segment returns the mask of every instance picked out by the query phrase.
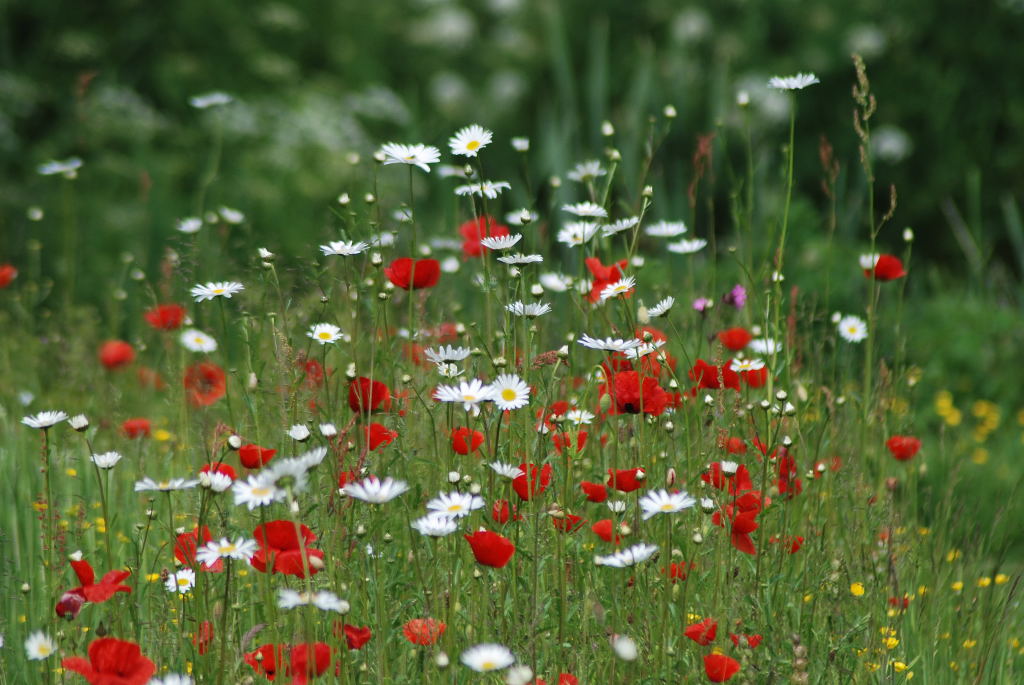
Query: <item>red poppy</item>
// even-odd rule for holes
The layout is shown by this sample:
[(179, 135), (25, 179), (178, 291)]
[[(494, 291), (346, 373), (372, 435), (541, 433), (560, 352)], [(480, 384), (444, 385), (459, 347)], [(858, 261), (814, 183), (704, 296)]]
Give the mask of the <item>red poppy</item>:
[(375, 451), (378, 447), (390, 445), (399, 435), (397, 431), (390, 430), (382, 424), (374, 422), (364, 429), (366, 440), (370, 451)]
[(610, 387), (602, 385), (602, 395), (606, 392), (612, 395), (614, 405), (610, 413), (622, 413), (660, 415), (670, 405), (672, 398), (670, 394), (660, 387), (656, 379), (648, 376), (641, 377), (636, 371), (627, 371), (614, 374)]
[(214, 637), (214, 630), (213, 623), (207, 619), (201, 622), (197, 632), (193, 637), (192, 642), (197, 648), (198, 654), (202, 656), (208, 652), (209, 648), (213, 641)]
[(129, 343), (119, 340), (111, 340), (103, 343), (98, 353), (98, 357), (103, 366), (109, 370), (114, 370), (130, 364), (134, 360), (135, 354), (134, 350)]
[(602, 484), (585, 481), (581, 483), (581, 487), (588, 501), (600, 503), (606, 501), (608, 497), (606, 486)]
[(802, 481), (796, 477), (798, 472), (795, 459), (787, 451), (778, 460), (778, 468), (779, 476), (776, 482), (780, 494), (784, 494), (791, 498), (802, 491)]
[(285, 664), (284, 652), (287, 645), (279, 644), (264, 644), (253, 651), (243, 655), (243, 659), (252, 667), (255, 672), (263, 675), (269, 680), (274, 681), (277, 673)]
[(897, 435), (892, 437), (886, 442), (886, 446), (894, 458), (901, 461), (911, 460), (917, 454), (921, 447), (921, 441), (914, 437)]
[(720, 331), (717, 335), (718, 340), (727, 348), (733, 351), (738, 351), (742, 350), (749, 344), (753, 337), (749, 331), (741, 327), (735, 327)]
[(408, 621), (403, 627), (403, 633), (407, 640), (413, 644), (422, 645), (429, 645), (435, 643), (446, 630), (446, 624), (434, 618), (418, 618)]
[(685, 636), (703, 646), (709, 645), (715, 638), (717, 630), (717, 622), (709, 617), (698, 623), (692, 624), (686, 627), (684, 631)]
[(481, 530), (463, 536), (469, 543), (477, 562), (483, 565), (495, 568), (501, 568), (505, 566), (514, 554), (515, 548), (511, 541), (499, 534), (491, 531)]
[[(196, 552), (199, 545), (200, 532), (198, 528), (190, 532), (177, 535), (173, 554), (179, 563), (193, 567), (197, 566)], [(211, 565), (202, 565), (202, 571), (219, 572), (223, 571), (223, 560), (219, 559)], [(212, 540), (212, 536), (208, 527), (203, 525), (201, 534), (203, 546)]]
[(259, 526), (254, 530), (253, 535), (260, 547), (251, 560), (250, 564), (260, 572), (267, 572), (268, 563), (272, 573), (280, 573), (305, 578), (305, 566), (308, 566), (311, 575), (318, 573), (323, 567), (324, 554), (322, 550), (312, 548), (308, 546), (318, 538), (307, 526), (300, 524), (298, 535), (295, 525), (292, 521), (276, 520)]
[(706, 675), (711, 682), (719, 683), (728, 681), (732, 677), (740, 670), (740, 666), (739, 662), (732, 658), (722, 654), (712, 654), (704, 656), (704, 663)]
[(730, 506), (726, 510), (726, 517), (722, 516), (720, 512), (716, 512), (712, 519), (715, 525), (724, 526), (723, 518), (727, 518), (731, 521), (730, 534), (730, 541), (734, 548), (742, 552), (753, 555), (757, 553), (752, 539), (749, 534), (758, 528), (755, 518), (758, 511), (734, 509)]
[(261, 447), (254, 444), (244, 444), (238, 451), (241, 464), (246, 468), (253, 469), (259, 468), (265, 465), (272, 460), (277, 451), (274, 449)]
[(63, 659), (61, 663), (64, 669), (79, 673), (92, 685), (145, 685), (156, 670), (155, 664), (143, 655), (138, 644), (104, 636), (91, 642), (88, 648), (88, 660), (81, 657), (70, 657)]
[(288, 674), (292, 676), (291, 685), (305, 685), (309, 678), (320, 676), (329, 669), (332, 657), (332, 650), (328, 644), (321, 642), (312, 643), (304, 643), (293, 646), (290, 651)]
[(464, 222), (458, 230), (463, 238), (462, 248), (464, 256), (468, 258), (482, 256), (483, 248), (480, 241), (487, 237), (500, 237), (510, 235), (508, 227), (498, 223), (495, 218), (488, 216), (484, 216)]
[(553, 526), (560, 531), (570, 533), (578, 531), (587, 522), (582, 517), (566, 513), (562, 518), (551, 518)]
[(681, 563), (671, 562), (668, 567), (661, 567), (660, 574), (668, 577), (673, 584), (680, 580), (686, 580), (688, 576), (688, 572), (695, 567), (694, 562), (679, 562)]
[(73, 592), (64, 592), (55, 607), (56, 614), (61, 618), (69, 620), (74, 620), (77, 616), (85, 602), (84, 597)]
[(761, 369), (753, 370), (746, 370), (739, 372), (741, 378), (749, 387), (757, 389), (762, 387), (767, 383), (768, 375), (768, 367), (762, 367)]
[(540, 469), (534, 464), (521, 463), (518, 468), (524, 473), (512, 480), (512, 487), (521, 500), (526, 501), (530, 500), (532, 496), (544, 492), (550, 483), (552, 475), (552, 466), (548, 464), (543, 465)]
[(139, 366), (136, 371), (136, 375), (139, 385), (144, 388), (151, 388), (158, 391), (166, 388), (166, 384), (159, 372), (154, 369), (144, 366)]
[(122, 424), (121, 430), (124, 435), (129, 438), (149, 437), (151, 433), (151, 424), (149, 420), (144, 418), (134, 418), (125, 420)]
[(600, 293), (605, 287), (622, 279), (624, 275), (624, 271), (629, 261), (624, 259), (607, 266), (603, 265), (599, 259), (594, 257), (585, 259), (585, 264), (593, 277), (591, 290), (587, 298), (592, 302), (597, 302), (600, 298)]
[(621, 537), (617, 534), (613, 533), (613, 525), (611, 519), (603, 519), (591, 525), (591, 530), (602, 539), (607, 542), (612, 542), (617, 545), (621, 542)]
[(494, 502), (492, 508), (492, 519), (499, 524), (505, 524), (511, 519), (516, 521), (523, 520), (523, 516), (518, 514), (517, 509), (514, 505), (510, 505), (509, 500), (501, 499)]
[(762, 635), (752, 635), (736, 634), (730, 633), (730, 638), (735, 646), (738, 648), (742, 646), (751, 648), (751, 649), (755, 648), (761, 643), (763, 639)]
[(782, 542), (784, 546), (788, 548), (788, 554), (795, 554), (802, 546), (804, 539), (802, 536), (791, 536), (787, 535), (782, 538), (778, 536), (773, 536), (769, 539), (769, 543), (777, 543)]
[(13, 265), (4, 263), (6, 264), (0, 264), (0, 289), (7, 288), (10, 284), (18, 275), (18, 270)]
[(902, 261), (894, 255), (882, 254), (878, 258), (873, 269), (864, 269), (864, 273), (867, 278), (871, 278), (873, 271), (875, 280), (880, 281), (889, 281), (898, 279), (906, 275)]
[(434, 259), (426, 259), (414, 260), (408, 257), (395, 259), (384, 271), (385, 276), (397, 287), (403, 290), (429, 288), (435, 286), (438, 282), (440, 274), (440, 263)]
[(552, 435), (552, 442), (558, 454), (562, 454), (565, 448), (571, 448), (575, 443), (576, 453), (581, 452), (585, 447), (588, 437), (588, 432), (581, 430), (574, 434), (567, 432), (557, 432)]
[(458, 454), (465, 455), (475, 451), (483, 444), (485, 437), (481, 431), (473, 430), (467, 427), (461, 427), (451, 431), (451, 442), (453, 450)]
[(297, 365), (302, 368), (305, 378), (305, 383), (306, 387), (312, 390), (323, 384), (324, 378), (324, 370), (320, 362), (314, 359), (307, 359), (305, 360), (300, 360)]
[(346, 623), (336, 622), (334, 625), (334, 635), (340, 639), (343, 635), (349, 650), (359, 650), (372, 638), (372, 632), (370, 626), (359, 627)]
[(633, 468), (631, 469), (619, 470), (615, 471), (608, 469), (609, 478), (606, 482), (607, 486), (622, 492), (631, 492), (643, 487), (646, 482), (644, 469), (640, 468)]
[(377, 411), (388, 411), (391, 406), (391, 392), (387, 385), (383, 382), (364, 377), (359, 377), (349, 382), (348, 404), (353, 412), (362, 413)]
[(145, 320), (154, 328), (160, 330), (174, 330), (178, 328), (182, 325), (185, 314), (185, 308), (176, 304), (165, 304), (163, 305), (158, 305), (144, 313)]
[(722, 446), (731, 454), (745, 454), (747, 450), (746, 442), (741, 437), (729, 437), (724, 442)]
[(697, 388), (708, 389), (730, 388), (736, 391), (740, 391), (740, 375), (730, 368), (731, 360), (720, 366), (716, 366), (708, 363), (702, 359), (698, 359), (688, 373), (690, 379), (697, 383)]
[(220, 462), (216, 462), (203, 465), (198, 473), (218, 473), (226, 475), (233, 481), (237, 478), (234, 468), (227, 464)]
[(226, 394), (226, 374), (219, 366), (211, 362), (201, 362), (190, 366), (186, 370), (183, 381), (189, 401), (194, 406), (208, 406), (213, 404)]
[[(578, 685), (578, 678), (571, 674), (565, 673), (561, 673), (558, 678), (557, 685)], [(547, 682), (543, 678), (538, 678), (530, 685), (547, 685)]]
[(727, 488), (730, 494), (737, 494), (752, 490), (753, 486), (746, 466), (742, 464), (738, 465), (733, 475), (728, 475), (723, 472), (721, 462), (712, 462), (700, 477), (705, 482), (720, 490)]

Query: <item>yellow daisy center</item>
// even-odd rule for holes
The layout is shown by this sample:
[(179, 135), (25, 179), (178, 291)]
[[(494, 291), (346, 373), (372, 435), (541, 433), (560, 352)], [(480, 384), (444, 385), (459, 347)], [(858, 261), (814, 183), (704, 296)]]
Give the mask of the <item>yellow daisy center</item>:
[(223, 294), (227, 290), (223, 288), (217, 288), (212, 290), (213, 294), (218, 295)]
[(496, 663), (491, 661), (486, 661), (481, 664), (481, 670), (488, 671), (496, 669)]
[(50, 646), (44, 643), (40, 643), (35, 651), (41, 656), (48, 656), (51, 652)]
[(664, 511), (670, 511), (674, 508), (672, 504), (670, 503), (666, 503), (661, 506), (661, 510)]
[(271, 489), (267, 487), (256, 487), (252, 489), (252, 494), (256, 496), (260, 496), (261, 497), (270, 494)]
[(452, 512), (457, 512), (462, 510), (462, 505), (458, 504), (451, 504), (447, 509), (447, 511)]
[(501, 396), (504, 401), (511, 402), (517, 398), (517, 394), (515, 390), (511, 388), (506, 388), (501, 391)]
[(326, 331), (322, 331), (324, 332), (319, 333), (319, 338), (325, 340), (329, 339), (331, 336), (330, 332)]
[(236, 551), (237, 547), (233, 544), (228, 544), (220, 547), (218, 551), (222, 555), (230, 554)]
[(473, 402), (477, 399), (475, 395), (468, 394), (464, 394), (463, 396), (463, 400), (469, 402)]
[(179, 577), (176, 581), (178, 586), (183, 587), (188, 586), (190, 583), (189, 579), (185, 577)]
[(466, 144), (466, 149), (470, 151), (475, 151), (480, 147), (481, 143), (476, 140), (472, 140)]

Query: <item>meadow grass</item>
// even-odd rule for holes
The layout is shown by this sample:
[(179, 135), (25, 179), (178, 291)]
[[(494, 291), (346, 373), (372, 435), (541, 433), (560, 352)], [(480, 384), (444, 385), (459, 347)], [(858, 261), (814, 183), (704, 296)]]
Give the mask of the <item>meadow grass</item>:
[[(521, 164), (500, 167), (488, 157), (511, 142), (499, 137), (453, 154), (442, 142), (439, 163), (428, 151), (382, 147), (376, 158), (353, 159), (360, 181), (329, 208), (329, 225), (302, 252), (253, 244), (247, 219), (206, 200), (220, 167), (218, 139), (195, 191), (196, 232), (179, 231), (160, 251), (160, 268), (147, 274), (127, 256), (101, 317), (81, 302), (76, 267), (89, 240), (75, 220), (76, 183), (70, 172), (53, 179), (65, 200), (61, 249), (39, 245), (1, 293), (0, 369), (5, 380), (0, 462), (7, 466), (0, 683), (81, 682), (82, 663), (68, 660), (110, 637), (140, 645), (142, 657), (118, 641), (123, 681), (101, 668), (90, 683), (148, 683), (150, 677), (186, 674), (200, 682), (1015, 682), (1021, 680), (1020, 558), (1015, 484), (1002, 502), (983, 502), (968, 488), (1001, 422), (998, 405), (974, 402), (968, 413), (950, 393), (918, 398), (928, 346), (907, 347), (905, 285), (915, 277), (912, 235), (891, 223), (896, 195), (863, 198), (860, 248), (835, 240), (836, 205), (816, 219), (825, 237), (826, 269), (805, 268), (792, 223), (808, 219), (794, 183), (794, 159), (820, 150), (798, 126), (801, 89), (782, 88), (790, 103), (790, 123), (766, 172), (743, 123), (719, 132), (746, 141), (746, 158), (718, 162), (731, 180), (728, 207), (704, 192), (697, 170), (689, 188), (669, 184), (660, 147), (676, 118), (674, 108), (651, 114), (641, 136), (623, 151), (611, 124), (600, 127), (601, 146), (576, 155), (594, 161), (553, 179), (531, 177), (531, 159), (546, 152), (535, 143), (517, 151)], [(871, 90), (861, 67), (855, 89), (856, 132), (868, 189), (878, 188), (871, 163)], [(126, 570), (121, 592), (92, 590), (71, 568), (85, 559), (101, 575)], [(212, 555), (224, 557), (212, 572), (189, 553), (183, 535), (208, 528)], [(50, 409), (85, 416), (89, 426), (76, 430), (65, 420), (40, 429), (22, 421)], [(481, 237), (523, 234), (510, 250), (480, 246)], [(201, 467), (232, 467), (235, 484), (200, 475)], [(694, 155), (694, 169), (711, 168), (711, 140)], [(278, 451), (265, 466), (253, 462), (253, 445)], [(882, 236), (902, 253), (873, 260)], [(541, 259), (511, 266), (497, 258), (521, 252)], [(715, 236), (715, 215), (725, 213), (735, 230)], [(55, 283), (43, 278), (40, 263), (60, 260)], [(55, 646), (22, 648), (40, 630)], [(122, 458), (109, 469), (91, 456), (117, 452)], [(394, 492), (372, 493), (386, 477), (399, 483)], [(167, 303), (184, 308), (159, 319), (154, 310)], [(452, 164), (457, 177), (439, 178), (439, 164)], [(478, 660), (474, 645), (500, 644)], [(429, 502), (442, 514), (419, 523)], [(997, 454), (1009, 451), (1013, 438), (1000, 437)]]

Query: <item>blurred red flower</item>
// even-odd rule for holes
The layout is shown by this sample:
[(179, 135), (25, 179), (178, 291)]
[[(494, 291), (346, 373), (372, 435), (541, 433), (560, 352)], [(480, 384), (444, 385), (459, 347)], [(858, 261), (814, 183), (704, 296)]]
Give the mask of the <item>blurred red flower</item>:
[(103, 366), (109, 370), (118, 369), (131, 363), (135, 359), (135, 354), (134, 350), (130, 344), (124, 341), (118, 340), (111, 340), (103, 343), (98, 353), (98, 357)]
[(280, 573), (305, 578), (305, 565), (309, 568), (310, 575), (314, 575), (320, 571), (323, 566), (324, 552), (318, 549), (312, 549), (308, 546), (318, 538), (306, 525), (300, 525), (297, 532), (295, 522), (284, 520), (277, 520), (260, 525), (253, 531), (253, 535), (260, 547), (250, 561), (251, 565), (261, 572), (266, 572), (269, 565), (271, 573)]
[(457, 229), (463, 238), (462, 249), (465, 258), (481, 257), (483, 249), (480, 241), (487, 237), (500, 237), (510, 235), (508, 227), (498, 223), (495, 218), (488, 216), (483, 216), (465, 222)]
[(349, 383), (348, 403), (352, 411), (359, 413), (365, 413), (379, 410), (386, 411), (391, 408), (391, 393), (387, 385), (383, 382), (364, 377), (358, 377)]
[(475, 451), (483, 444), (485, 437), (481, 431), (473, 430), (467, 427), (461, 427), (454, 429), (451, 433), (451, 441), (453, 450), (458, 454), (465, 455)]
[(886, 443), (887, 448), (895, 459), (902, 461), (910, 460), (917, 454), (921, 447), (921, 441), (915, 437), (898, 435), (890, 438)]
[(132, 418), (124, 421), (121, 426), (121, 430), (124, 435), (129, 438), (149, 437), (151, 433), (151, 424), (149, 420), (145, 418)]
[(211, 362), (201, 362), (187, 367), (183, 381), (189, 401), (193, 406), (208, 406), (213, 404), (226, 394), (226, 374), (219, 366)]
[(151, 327), (160, 330), (174, 330), (180, 327), (184, 321), (185, 309), (181, 305), (175, 304), (164, 304), (155, 306), (144, 313), (144, 317)]
[(719, 683), (726, 682), (738, 672), (740, 668), (739, 662), (732, 658), (722, 654), (712, 654), (704, 656), (705, 671), (709, 681)]
[(384, 271), (385, 276), (397, 287), (403, 290), (429, 288), (434, 286), (438, 283), (440, 274), (440, 263), (434, 259), (424, 259), (416, 260), (406, 257), (395, 259)]
[(403, 634), (409, 642), (419, 645), (430, 645), (437, 641), (446, 629), (446, 624), (438, 620), (431, 618), (418, 619), (409, 620), (403, 627)]
[(277, 450), (263, 447), (253, 444), (244, 444), (238, 451), (241, 464), (246, 468), (253, 469), (260, 468), (272, 460)]

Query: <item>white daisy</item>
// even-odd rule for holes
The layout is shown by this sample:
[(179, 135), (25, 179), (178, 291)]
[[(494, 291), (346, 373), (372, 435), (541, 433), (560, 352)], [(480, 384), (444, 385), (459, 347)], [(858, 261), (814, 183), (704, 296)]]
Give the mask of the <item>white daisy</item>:
[(495, 199), (500, 195), (503, 190), (507, 190), (511, 188), (510, 182), (502, 181), (496, 181), (484, 180), (484, 181), (457, 186), (454, 191), (457, 196), (475, 195), (479, 197), (486, 197), (489, 199)]
[[(290, 489), (294, 493), (302, 492), (308, 487), (308, 471), (313, 464), (306, 460), (313, 455), (319, 456), (322, 461), (320, 450), (315, 450), (302, 457), (275, 460), (272, 465), (265, 467), (259, 474), (261, 480), (267, 485), (278, 491), (285, 493)], [(321, 448), (325, 454), (327, 449)]]
[(680, 221), (671, 222), (663, 220), (650, 225), (644, 229), (644, 233), (649, 236), (671, 238), (684, 234), (688, 230), (684, 222)]
[(436, 364), (444, 362), (454, 362), (461, 361), (469, 357), (472, 352), (470, 348), (460, 347), (454, 347), (450, 345), (446, 345), (435, 349), (429, 348), (424, 351), (425, 357), (431, 362)]
[(601, 227), (602, 235), (606, 237), (628, 230), (638, 225), (640, 221), (639, 217), (634, 216), (618, 220), (610, 224), (604, 225)]
[(245, 218), (244, 213), (239, 210), (223, 206), (218, 209), (218, 213), (221, 219), (226, 223), (234, 225), (238, 225), (244, 222)]
[(369, 248), (369, 244), (362, 241), (332, 241), (325, 245), (321, 245), (320, 249), (324, 255), (347, 256), (351, 256), (360, 254)]
[(645, 543), (638, 543), (628, 548), (619, 550), (612, 554), (607, 556), (595, 556), (594, 561), (595, 565), (622, 568), (633, 566), (649, 559), (659, 550), (658, 546)]
[(65, 160), (53, 160), (37, 166), (37, 172), (41, 175), (47, 176), (52, 175), (61, 175), (68, 179), (73, 179), (77, 177), (77, 171), (83, 166), (83, 161), (77, 157), (73, 157)]
[(666, 249), (671, 252), (679, 254), (690, 254), (695, 253), (703, 249), (707, 244), (707, 240), (699, 238), (688, 240), (683, 240), (676, 242), (667, 244)]
[(529, 150), (530, 146), (530, 142), (529, 138), (525, 137), (514, 137), (509, 141), (514, 150), (521, 152), (525, 152)]
[(153, 491), (168, 492), (193, 488), (200, 482), (196, 479), (192, 480), (188, 480), (181, 478), (175, 478), (167, 480), (157, 481), (145, 476), (143, 479), (135, 482), (134, 487), (134, 491), (138, 492), (147, 491)]
[(196, 574), (191, 568), (182, 568), (168, 575), (165, 581), (165, 586), (168, 592), (183, 594), (190, 592), (195, 585), (196, 581)]
[(467, 493), (454, 492), (450, 493), (443, 493), (428, 502), (426, 508), (430, 511), (439, 515), (454, 518), (459, 518), (469, 515), (472, 511), (482, 508), (485, 503), (481, 496)]
[(722, 460), (719, 465), (721, 470), (724, 475), (729, 476), (734, 476), (737, 472), (739, 467), (739, 463), (732, 461)]
[(611, 641), (613, 650), (617, 657), (628, 662), (635, 661), (638, 656), (638, 649), (635, 640), (625, 635), (613, 635)]
[(559, 231), (556, 237), (558, 241), (570, 247), (574, 247), (582, 245), (586, 243), (597, 234), (600, 227), (597, 223), (581, 221), (579, 222), (572, 222)]
[(486, 643), (474, 646), (461, 653), (460, 660), (464, 665), (477, 672), (489, 672), (506, 668), (515, 662), (515, 657), (507, 647), (499, 644)]
[(180, 232), (188, 234), (193, 234), (197, 232), (202, 228), (203, 222), (201, 218), (192, 216), (194, 217), (186, 217), (178, 220), (175, 227)]
[(573, 281), (572, 277), (558, 273), (550, 272), (539, 275), (538, 280), (545, 290), (549, 290), (555, 292), (566, 292), (572, 285)]
[(565, 417), (571, 423), (576, 426), (589, 425), (596, 416), (592, 413), (583, 409), (574, 408), (566, 412)]
[(755, 354), (764, 355), (771, 355), (782, 350), (782, 343), (770, 338), (754, 338), (748, 345), (748, 349)]
[(640, 359), (656, 351), (665, 345), (665, 340), (655, 340), (649, 343), (643, 341), (640, 346), (630, 350), (625, 350), (624, 355), (630, 359)]
[(841, 318), (838, 324), (838, 330), (841, 337), (848, 342), (855, 343), (861, 342), (868, 337), (868, 332), (866, 323), (861, 319), (854, 315), (848, 315)]
[(332, 423), (327, 423), (323, 424), (319, 424), (319, 431), (323, 437), (332, 437), (338, 435), (337, 427)]
[(668, 296), (660, 301), (654, 306), (648, 309), (648, 316), (653, 317), (659, 317), (664, 315), (671, 309), (675, 302), (674, 297)]
[(575, 342), (589, 348), (604, 351), (621, 352), (639, 347), (643, 342), (635, 338), (626, 339), (608, 338), (601, 339), (593, 338), (586, 334), (584, 334)]
[(600, 161), (596, 160), (589, 160), (577, 164), (573, 169), (566, 174), (569, 179), (576, 182), (585, 182), (594, 180), (599, 177), (607, 174), (607, 172), (601, 165)]
[(432, 513), (412, 521), (410, 525), (422, 535), (429, 537), (443, 537), (449, 535), (458, 529), (458, 525), (455, 517), (450, 516), (438, 513)]
[(350, 604), (332, 592), (328, 591), (301, 592), (281, 587), (278, 592), (278, 607), (284, 609), (291, 609), (301, 606), (313, 605), (322, 611), (331, 611), (341, 614), (346, 614), (350, 609)]
[(543, 255), (535, 254), (524, 255), (520, 253), (515, 253), (517, 254), (502, 256), (497, 258), (497, 261), (511, 265), (517, 265), (543, 262)]
[(309, 439), (311, 434), (309, 428), (303, 424), (296, 424), (291, 426), (287, 432), (287, 435), (294, 440), (299, 442), (303, 442)]
[[(311, 469), (321, 464), (325, 458), (328, 451), (326, 447), (317, 447), (293, 459), (302, 463), (306, 469)], [(320, 426), (321, 432), (323, 432), (324, 426)]]
[(500, 476), (507, 478), (512, 479), (525, 475), (523, 470), (519, 467), (514, 465), (501, 462), (492, 462), (487, 465)]
[(546, 303), (524, 303), (520, 301), (515, 301), (506, 305), (506, 310), (517, 316), (522, 316), (530, 318), (535, 318), (550, 312), (552, 307)]
[(501, 374), (489, 387), (492, 400), (500, 410), (513, 410), (522, 408), (529, 403), (530, 393), (530, 387), (518, 376), (514, 374)]
[(258, 475), (251, 475), (245, 480), (238, 480), (234, 482), (231, 489), (234, 496), (234, 505), (239, 506), (245, 505), (251, 511), (258, 507), (270, 505), (285, 493), (277, 490)]
[(53, 426), (68, 419), (68, 415), (63, 411), (44, 411), (33, 415), (27, 416), (22, 419), (23, 424), (35, 429), (47, 430)]
[(199, 109), (205, 109), (213, 107), (226, 105), (233, 101), (233, 97), (225, 92), (218, 91), (211, 92), (189, 97), (189, 104), (193, 107)]
[(800, 73), (794, 76), (781, 77), (777, 76), (771, 78), (768, 83), (769, 88), (781, 90), (799, 90), (811, 85), (820, 83), (819, 79), (812, 73), (806, 74)]
[(154, 678), (148, 681), (147, 685), (194, 685), (194, 681), (190, 676), (178, 674), (168, 674), (159, 678)]
[(409, 486), (406, 482), (395, 480), (388, 476), (383, 481), (374, 476), (370, 476), (360, 482), (346, 484), (341, 490), (343, 494), (369, 503), (380, 504), (390, 501), (408, 490)]
[(754, 371), (759, 370), (765, 367), (765, 362), (759, 359), (733, 359), (730, 364), (730, 369), (735, 372), (750, 371)]
[(696, 499), (684, 491), (672, 493), (662, 489), (648, 493), (638, 501), (643, 513), (643, 519), (647, 520), (658, 514), (676, 513), (696, 505)]
[(487, 237), (483, 238), (479, 241), (481, 245), (491, 250), (501, 251), (509, 249), (513, 247), (522, 240), (523, 234), (512, 234), (514, 235)]
[(608, 500), (606, 504), (609, 510), (614, 513), (621, 513), (625, 511), (626, 507), (626, 502), (622, 500)]
[(197, 303), (207, 300), (211, 300), (216, 297), (224, 297), (229, 299), (235, 294), (244, 290), (244, 285), (237, 282), (209, 282), (205, 284), (198, 284), (191, 289), (191, 294)]
[(195, 352), (207, 353), (216, 351), (218, 347), (217, 341), (211, 336), (196, 329), (187, 329), (180, 334), (180, 341), (183, 346), (190, 351)]
[(104, 469), (108, 469), (112, 468), (122, 459), (122, 455), (116, 451), (109, 451), (101, 454), (92, 454), (90, 458), (93, 463), (99, 468)]
[(335, 342), (343, 337), (340, 327), (327, 323), (320, 323), (313, 325), (307, 333), (308, 337), (318, 342), (322, 345), (326, 345)]
[(466, 412), (473, 410), (481, 402), (491, 400), (491, 386), (487, 386), (480, 379), (474, 379), (470, 381), (463, 381), (457, 386), (439, 386), (434, 393), (434, 398), (440, 401), (462, 403)]
[(414, 144), (410, 145), (393, 143), (388, 143), (382, 146), (381, 151), (384, 155), (384, 165), (397, 164), (404, 164), (413, 165), (429, 173), (430, 169), (429, 164), (437, 163), (440, 159), (440, 151), (435, 147), (422, 144)]
[(532, 211), (527, 208), (508, 213), (505, 216), (506, 223), (510, 225), (520, 226), (537, 221), (539, 216), (536, 212)]
[(476, 157), (479, 150), (489, 144), (492, 140), (492, 132), (478, 125), (474, 124), (463, 128), (458, 131), (449, 139), (448, 144), (453, 154), (469, 157)]
[(438, 374), (446, 378), (458, 378), (464, 371), (454, 363), (439, 362), (435, 364)]
[(214, 472), (204, 472), (199, 474), (200, 485), (209, 489), (216, 493), (220, 493), (226, 491), (232, 486), (234, 481), (228, 474), (218, 471)]
[(76, 431), (81, 432), (86, 430), (90, 425), (87, 417), (83, 414), (79, 414), (71, 417), (68, 421), (69, 425)]
[(198, 548), (196, 555), (197, 561), (206, 566), (212, 566), (220, 559), (229, 559), (249, 561), (259, 548), (254, 539), (247, 539), (243, 537), (239, 537), (232, 541), (225, 537), (218, 541), (211, 541)]
[(600, 299), (602, 303), (610, 299), (625, 294), (632, 290), (636, 286), (635, 278), (630, 276), (617, 281), (604, 287), (600, 294)]
[(567, 204), (562, 206), (562, 210), (577, 216), (584, 217), (603, 218), (607, 218), (608, 214), (606, 210), (601, 206), (591, 202), (587, 201), (573, 204)]
[(44, 631), (35, 631), (29, 635), (24, 644), (25, 649), (28, 660), (45, 660), (57, 650), (57, 645)]

